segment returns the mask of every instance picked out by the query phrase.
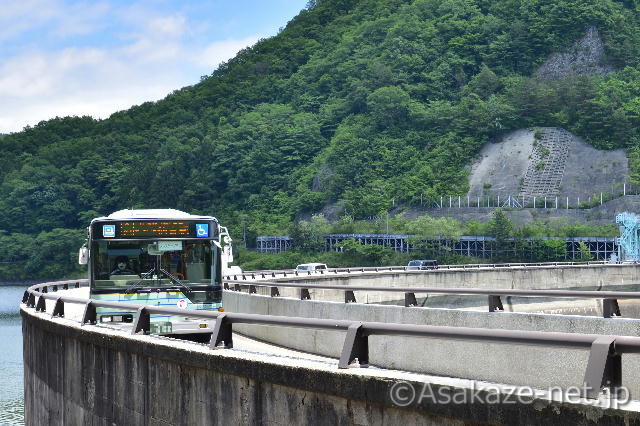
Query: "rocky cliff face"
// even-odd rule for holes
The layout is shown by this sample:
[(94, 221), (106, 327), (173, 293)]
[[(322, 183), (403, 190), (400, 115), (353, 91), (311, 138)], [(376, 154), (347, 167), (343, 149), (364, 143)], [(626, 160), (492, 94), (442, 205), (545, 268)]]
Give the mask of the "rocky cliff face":
[(568, 51), (551, 55), (542, 65), (537, 72), (537, 76), (544, 79), (558, 79), (569, 75), (586, 74), (598, 74), (611, 72), (615, 69), (604, 64), (604, 56), (605, 58), (604, 46), (595, 27), (590, 27), (582, 38), (576, 41)]
[(597, 150), (582, 140), (564, 129), (548, 127), (528, 130), (521, 129), (509, 133), (495, 143), (486, 144), (472, 168), (470, 178), (470, 197), (485, 194), (501, 195), (556, 196), (587, 197), (600, 192), (611, 192), (613, 185), (622, 185), (628, 174), (628, 162), (624, 150), (606, 151)]

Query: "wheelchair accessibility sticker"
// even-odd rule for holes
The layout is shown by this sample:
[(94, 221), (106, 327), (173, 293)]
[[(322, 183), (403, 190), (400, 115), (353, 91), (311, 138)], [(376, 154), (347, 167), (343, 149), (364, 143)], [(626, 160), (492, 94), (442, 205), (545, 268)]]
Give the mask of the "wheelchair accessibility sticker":
[(114, 238), (115, 236), (115, 225), (103, 225), (103, 237), (106, 238)]
[(205, 237), (209, 237), (209, 224), (196, 224), (196, 237), (201, 237), (199, 238)]

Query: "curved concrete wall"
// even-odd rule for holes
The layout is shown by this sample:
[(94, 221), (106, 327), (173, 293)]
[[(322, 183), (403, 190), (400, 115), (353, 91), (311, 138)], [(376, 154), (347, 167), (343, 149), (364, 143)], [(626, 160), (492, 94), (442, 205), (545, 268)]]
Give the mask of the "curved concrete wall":
[[(23, 324), (25, 393), (25, 425), (217, 425), (240, 424), (273, 425), (306, 424), (332, 425), (463, 424), (477, 422), (496, 424), (537, 424), (562, 425), (570, 423), (609, 425), (640, 424), (640, 412), (615, 408), (591, 406), (583, 403), (550, 401), (543, 398), (514, 399), (512, 394), (505, 394), (492, 384), (375, 369), (357, 369), (339, 370), (335, 363), (303, 361), (298, 358), (272, 356), (237, 350), (211, 350), (205, 345), (148, 336), (132, 336), (123, 332), (96, 326), (81, 326), (72, 320), (51, 318), (49, 314), (22, 308)], [(428, 395), (466, 395), (455, 403), (438, 401), (431, 398), (413, 398), (406, 407), (393, 404), (393, 388), (399, 384), (412, 387), (420, 392), (428, 389)]]
[[(487, 390), (468, 380), (452, 380), (408, 373), (373, 369), (357, 369), (339, 370), (334, 363), (302, 361), (298, 358), (269, 356), (238, 350), (211, 350), (205, 345), (148, 336), (132, 336), (119, 331), (91, 325), (83, 326), (68, 319), (52, 319), (49, 314), (22, 308), (23, 324), (25, 393), (25, 425), (234, 425), (285, 425), (308, 424), (331, 425), (465, 424), (470, 421), (497, 424), (566, 424), (570, 422), (608, 424), (639, 424), (639, 412), (610, 408), (603, 409), (578, 403), (564, 403), (535, 397), (522, 403), (504, 396), (496, 403), (495, 386)], [(455, 404), (439, 402), (430, 398), (414, 398), (407, 407), (394, 405), (391, 395), (396, 384), (409, 385), (418, 390), (427, 389), (435, 395), (469, 395)]]
[[(529, 385), (545, 388), (552, 386), (582, 386), (589, 354), (587, 349), (547, 348), (536, 346), (498, 344), (464, 341), (448, 341), (436, 339), (372, 336), (369, 340), (370, 362), (376, 366), (445, 376), (460, 377), (519, 385)], [(454, 309), (408, 308), (397, 306), (373, 305), (279, 298), (229, 291), (224, 291), (223, 303), (227, 311), (261, 314), (365, 321), (499, 329), (566, 332), (640, 336), (640, 320), (622, 318), (610, 319), (577, 316), (499, 312), (494, 313)], [(338, 358), (344, 342), (344, 334), (314, 330), (246, 325), (234, 325), (234, 329), (243, 334), (287, 347)], [(625, 354), (623, 358), (623, 384), (629, 388), (633, 395), (640, 395), (640, 377), (630, 373), (640, 368), (640, 354)]]
[(409, 286), (449, 288), (453, 287), (474, 288), (544, 289), (561, 289), (612, 286), (624, 286), (640, 284), (640, 265), (630, 264), (613, 265), (603, 264), (583, 265), (548, 266), (511, 267), (474, 269), (444, 269), (425, 271), (362, 273), (356, 273), (335, 275), (331, 274), (280, 278), (276, 281), (316, 282), (321, 279), (323, 284), (364, 285), (392, 287)]
[[(440, 423), (456, 412), (450, 407), (434, 407), (430, 410), (394, 408), (389, 398), (389, 386), (396, 381), (393, 377), (339, 370), (335, 366), (302, 364), (287, 358), (282, 360), (229, 350), (211, 350), (205, 345), (148, 336), (133, 336), (109, 329), (93, 326), (82, 326), (70, 320), (51, 319), (49, 315), (22, 308), (23, 322), (25, 393), (25, 417), (27, 425), (216, 425), (243, 424), (391, 424)], [(488, 418), (505, 416), (513, 418), (521, 414), (512, 408), (506, 407), (491, 414)]]
[[(640, 423), (638, 412), (593, 409), (589, 407), (538, 400), (531, 404), (439, 404), (421, 400), (401, 409), (390, 401), (390, 389), (398, 382), (409, 382), (418, 388), (426, 383), (442, 386), (446, 378), (376, 369), (337, 370), (336, 364), (299, 365), (299, 359), (271, 356), (236, 350), (212, 351), (202, 345), (147, 336), (134, 336), (98, 326), (82, 326), (69, 319), (52, 319), (49, 314), (22, 308), (23, 326), (26, 424), (159, 425), (223, 424), (403, 424), (477, 421), (492, 423), (536, 423), (597, 422), (601, 424)], [(386, 367), (428, 373), (545, 387), (580, 385), (586, 367), (587, 351), (550, 349), (440, 340), (370, 337), (372, 363)], [(324, 318), (460, 326), (640, 335), (640, 320), (590, 318), (364, 305), (265, 297), (225, 291), (223, 300), (230, 311)], [(382, 286), (459, 286), (531, 288), (556, 288), (637, 284), (637, 266), (579, 267), (560, 271), (549, 268), (495, 271), (443, 271), (402, 274), (390, 273), (375, 275), (375, 283)], [(345, 333), (236, 325), (233, 330), (303, 350), (337, 357), (342, 347)], [(630, 388), (633, 396), (640, 395), (639, 379), (627, 373), (640, 367), (638, 356), (623, 355), (623, 384)], [(372, 284), (372, 275), (356, 275), (331, 278), (341, 283)], [(317, 276), (298, 280), (317, 282)], [(455, 387), (466, 381), (455, 379)], [(336, 292), (340, 301), (343, 292)]]
[[(507, 289), (601, 289), (624, 290), (640, 287), (640, 265), (615, 265), (599, 264), (585, 265), (510, 267), (490, 269), (444, 269), (424, 271), (361, 273), (360, 272), (306, 276), (302, 275), (265, 279), (272, 281), (333, 285), (350, 286), (366, 286), (390, 288), (397, 287), (471, 288), (486, 289), (492, 288)], [(486, 306), (486, 297), (474, 296), (446, 296), (430, 295), (427, 307), (474, 306), (472, 301), (480, 301), (476, 306)], [(403, 293), (371, 292), (355, 292), (357, 301), (363, 303), (383, 303), (400, 301), (404, 298)], [(343, 291), (310, 289), (311, 299), (327, 301), (344, 301)], [(300, 289), (279, 287), (280, 295), (287, 297), (298, 297)], [(269, 287), (257, 287), (258, 294), (269, 295)]]

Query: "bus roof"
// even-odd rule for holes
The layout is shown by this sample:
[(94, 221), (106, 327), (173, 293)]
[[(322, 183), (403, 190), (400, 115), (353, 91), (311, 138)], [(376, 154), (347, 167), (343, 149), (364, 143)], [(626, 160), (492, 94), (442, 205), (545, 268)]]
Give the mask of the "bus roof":
[(216, 217), (208, 216), (200, 216), (194, 215), (175, 209), (123, 209), (115, 212), (105, 217), (101, 217), (93, 219), (92, 222), (100, 220), (115, 220), (138, 219), (204, 219), (217, 221)]

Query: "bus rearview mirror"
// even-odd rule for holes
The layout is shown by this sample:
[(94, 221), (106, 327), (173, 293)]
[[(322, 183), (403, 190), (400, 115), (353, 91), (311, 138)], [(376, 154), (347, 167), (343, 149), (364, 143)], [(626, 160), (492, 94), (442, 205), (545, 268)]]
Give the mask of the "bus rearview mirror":
[(81, 265), (88, 265), (89, 253), (88, 247), (84, 246), (79, 249), (78, 258), (78, 263)]

